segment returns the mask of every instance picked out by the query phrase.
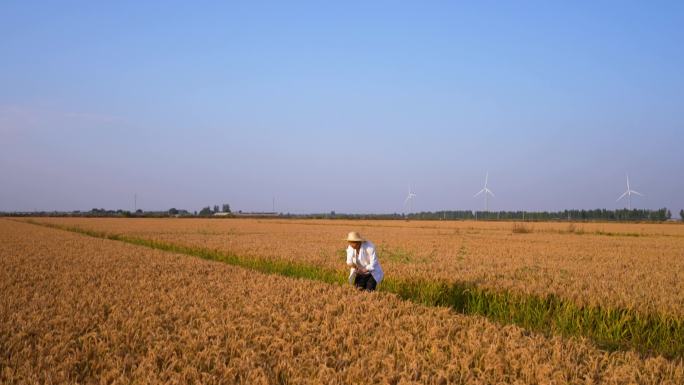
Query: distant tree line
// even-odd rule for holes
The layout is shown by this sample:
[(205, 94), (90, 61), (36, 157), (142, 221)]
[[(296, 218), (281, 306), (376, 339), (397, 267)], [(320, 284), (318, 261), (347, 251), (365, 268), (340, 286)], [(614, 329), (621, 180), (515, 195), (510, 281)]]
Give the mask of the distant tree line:
[(118, 209), (119, 210), (114, 210), (99, 208), (94, 208), (89, 211), (82, 211), (78, 210), (74, 211), (43, 211), (21, 212), (0, 212), (0, 216), (10, 216), (29, 217), (33, 216), (48, 217), (129, 217), (164, 217), (168, 216), (168, 211), (144, 211), (140, 209), (133, 211)]
[[(424, 212), (405, 214), (396, 213), (388, 214), (353, 214), (337, 213), (333, 210), (329, 213), (307, 214), (284, 214), (283, 217), (298, 218), (327, 219), (375, 219), (398, 220), (406, 219), (415, 220), (496, 220), (547, 221), (569, 220), (578, 221), (665, 221), (671, 219), (671, 212), (666, 208), (656, 210), (640, 209), (629, 209), (609, 210), (605, 209), (583, 210), (545, 211), (540, 212), (524, 211), (481, 211), (459, 210)], [(679, 214), (684, 217), (684, 209)]]
[(213, 208), (209, 206), (207, 206), (201, 209), (199, 213), (200, 216), (210, 216), (212, 215), (220, 212), (225, 213), (231, 213), (230, 205), (228, 204), (223, 204), (220, 210), (218, 205), (214, 205)]
[[(298, 214), (274, 214), (283, 218), (340, 219), (414, 220), (504, 220), (527, 221), (557, 221), (561, 220), (584, 221), (665, 221), (671, 219), (671, 211), (665, 208), (655, 210), (645, 209), (626, 209), (610, 210), (604, 209), (582, 210), (544, 211), (484, 211), (454, 210), (403, 214), (399, 213), (381, 214), (349, 214), (332, 212), (326, 213)], [(233, 216), (229, 204), (223, 204), (219, 209), (218, 205), (204, 207), (199, 211), (190, 212), (186, 210), (173, 208), (166, 211), (144, 211), (140, 209), (134, 212), (123, 210), (108, 210), (100, 208), (94, 208), (89, 211), (73, 211), (67, 212), (57, 211), (23, 212), (0, 212), (0, 216), (46, 216), (105, 217), (212, 217), (217, 213), (224, 213), (228, 216)], [(678, 213), (684, 222), (684, 208)]]
[[(671, 219), (671, 211), (665, 208), (655, 210), (645, 209), (627, 209), (609, 210), (605, 209), (583, 210), (545, 211), (540, 212), (520, 211), (446, 211), (411, 213), (407, 215), (407, 219), (436, 220), (517, 220), (542, 221), (567, 220), (582, 221), (665, 221)], [(683, 209), (680, 214), (684, 213)]]
[(336, 213), (334, 210), (329, 213), (294, 214), (288, 213), (280, 214), (281, 217), (288, 218), (318, 219), (355, 219), (362, 220), (366, 219), (385, 220), (398, 220), (405, 219), (404, 215), (399, 213), (381, 214), (375, 214), (371, 213), (365, 214), (358, 214)]

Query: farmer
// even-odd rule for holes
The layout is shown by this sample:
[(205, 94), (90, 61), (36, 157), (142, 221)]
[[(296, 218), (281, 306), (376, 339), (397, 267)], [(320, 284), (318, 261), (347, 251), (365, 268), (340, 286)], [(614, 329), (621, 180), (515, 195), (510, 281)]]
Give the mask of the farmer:
[(377, 257), (375, 247), (373, 243), (362, 238), (358, 232), (353, 231), (348, 233), (346, 240), (349, 245), (347, 249), (347, 265), (351, 268), (349, 280), (353, 284), (358, 288), (369, 291), (375, 290), (377, 285), (382, 281), (384, 274)]

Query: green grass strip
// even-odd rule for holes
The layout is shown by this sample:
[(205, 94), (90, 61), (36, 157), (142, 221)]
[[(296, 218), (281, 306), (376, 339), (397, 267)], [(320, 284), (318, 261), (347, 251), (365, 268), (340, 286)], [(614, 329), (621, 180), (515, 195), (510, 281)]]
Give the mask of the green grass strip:
[[(645, 355), (660, 355), (672, 359), (684, 359), (684, 320), (658, 313), (646, 314), (629, 309), (594, 306), (581, 306), (553, 295), (542, 296), (486, 289), (472, 284), (421, 279), (407, 279), (387, 277), (378, 290), (395, 294), (403, 299), (430, 306), (445, 306), (463, 314), (480, 315), (505, 324), (513, 324), (548, 335), (583, 336), (593, 340), (599, 347), (609, 350), (633, 350)], [(27, 220), (28, 223), (64, 230), (98, 238), (120, 241), (131, 244), (223, 262), (265, 273), (312, 280), (341, 285), (346, 283), (346, 271), (330, 269), (308, 264), (281, 260), (239, 256), (229, 252), (103, 232), (68, 226)]]

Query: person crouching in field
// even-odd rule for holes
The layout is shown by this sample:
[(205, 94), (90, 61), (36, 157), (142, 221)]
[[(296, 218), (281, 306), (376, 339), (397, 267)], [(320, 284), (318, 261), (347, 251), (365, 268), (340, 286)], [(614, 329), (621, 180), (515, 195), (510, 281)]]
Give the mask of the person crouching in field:
[(347, 265), (351, 268), (349, 279), (350, 283), (363, 290), (374, 291), (376, 287), (383, 279), (384, 273), (378, 260), (374, 244), (371, 242), (362, 238), (358, 232), (353, 231), (348, 234), (346, 241), (350, 244), (347, 249)]

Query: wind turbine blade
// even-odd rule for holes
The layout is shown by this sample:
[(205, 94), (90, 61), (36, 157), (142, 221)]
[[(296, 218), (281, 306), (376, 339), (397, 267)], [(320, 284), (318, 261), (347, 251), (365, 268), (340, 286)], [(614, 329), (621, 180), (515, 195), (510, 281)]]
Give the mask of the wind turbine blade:
[(631, 193), (641, 196), (645, 196), (643, 194), (633, 190), (631, 190)]
[(411, 198), (410, 194), (405, 200), (404, 202), (404, 206), (406, 205)]
[(616, 202), (620, 200), (627, 195), (629, 191), (624, 192), (619, 198), (617, 198)]
[(488, 172), (487, 170), (486, 176), (485, 183), (484, 187), (486, 188), (488, 183)]
[(485, 192), (485, 189), (483, 189), (481, 190), (472, 197), (476, 197), (482, 193)]
[(488, 193), (493, 197), (495, 197), (494, 193), (490, 190), (488, 188), (486, 192), (487, 193)]
[(626, 174), (627, 188), (628, 192), (630, 190), (630, 186), (628, 174)]

